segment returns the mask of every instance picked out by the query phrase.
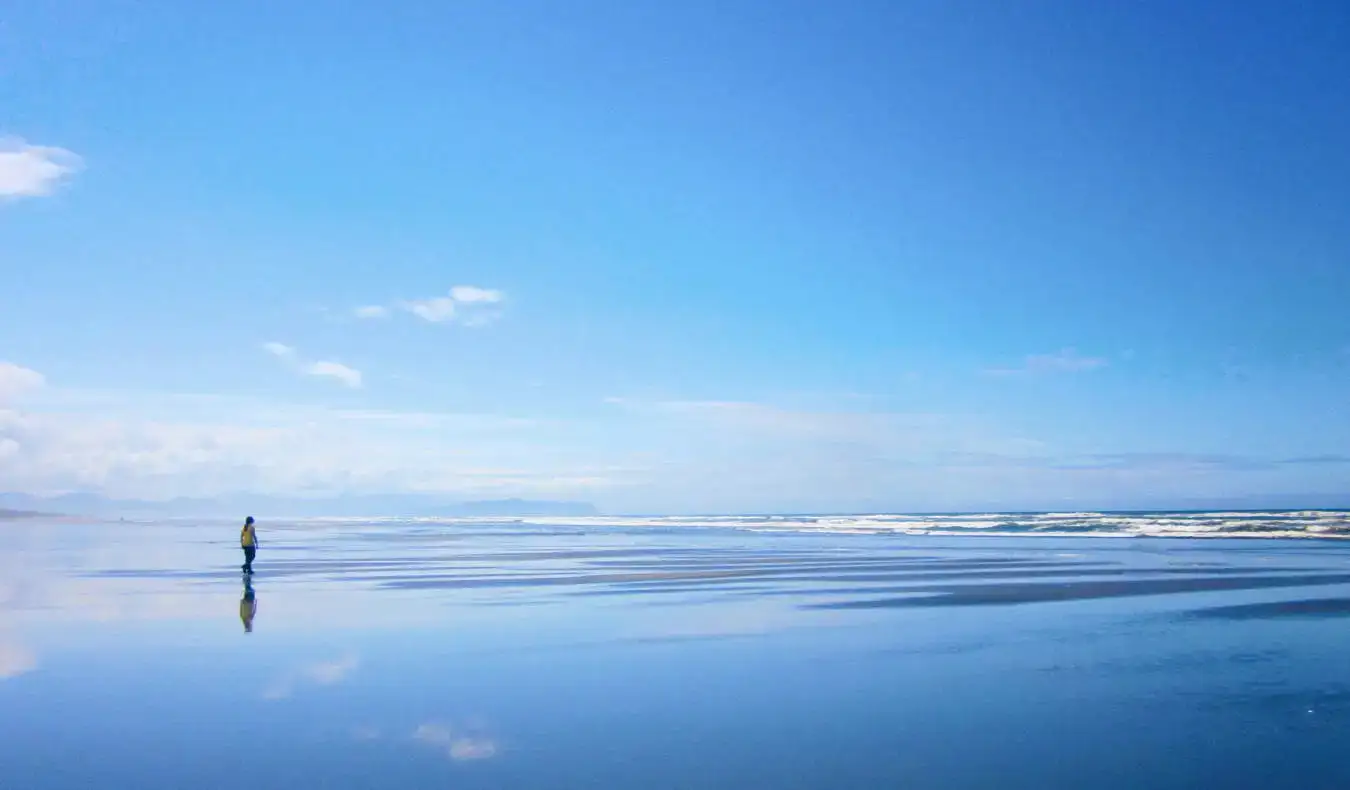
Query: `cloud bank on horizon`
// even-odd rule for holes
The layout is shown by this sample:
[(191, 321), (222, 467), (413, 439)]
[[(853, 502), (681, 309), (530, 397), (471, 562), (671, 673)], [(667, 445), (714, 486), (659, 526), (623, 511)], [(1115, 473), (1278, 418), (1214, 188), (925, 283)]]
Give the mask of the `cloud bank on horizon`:
[[(1342, 22), (1330, 5), (1297, 18), (1251, 7), (1234, 13), (1224, 37), (1187, 14), (1165, 22), (1132, 8), (1126, 26), (1095, 5), (1033, 9), (1016, 25), (939, 6), (900, 14), (882, 4), (801, 10), (788, 25), (776, 4), (752, 2), (719, 40), (692, 45), (707, 21), (688, 4), (667, 4), (645, 16), (489, 9), (469, 20), (433, 8), (429, 25), (355, 6), (331, 16), (334, 29), (374, 34), (370, 50), (348, 53), (296, 11), (293, 50), (283, 58), (258, 38), (250, 10), (223, 7), (191, 19), (136, 8), (133, 25), (100, 8), (69, 30), (38, 14), (12, 20), (13, 53), (0, 145), (0, 263), (7, 297), (0, 308), (0, 492), (91, 492), (139, 498), (257, 494), (438, 493), (457, 498), (585, 498), (612, 512), (757, 512), (1124, 508), (1263, 494), (1326, 494), (1350, 490), (1350, 335), (1343, 302), (1350, 284), (1343, 136), (1350, 115), (1325, 87), (1350, 70), (1350, 52), (1302, 33)], [(55, 103), (42, 85), (72, 46), (98, 62)], [(1084, 52), (1062, 33), (1109, 24), (1121, 33)], [(163, 76), (124, 101), (126, 73), (151, 64)], [(331, 74), (295, 74), (298, 61), (331, 63)], [(1154, 44), (1183, 35), (1189, 60)], [(1132, 91), (1102, 95), (1128, 73)], [(603, 52), (583, 45), (596, 37), (619, 43)], [(164, 128), (198, 130), (168, 143)], [(841, 40), (857, 58), (833, 57)]]
[[(615, 512), (927, 511), (1123, 507), (1132, 496), (1156, 503), (1274, 490), (1310, 466), (1338, 474), (1350, 463), (1346, 455), (1278, 458), (1196, 453), (1075, 453), (1009, 431), (973, 415), (808, 409), (750, 402), (605, 398), (590, 416), (505, 417), (486, 413), (431, 413), (292, 404), (232, 396), (80, 391), (51, 386), (40, 373), (5, 362), (0, 370), (0, 478), (9, 490), (48, 493), (94, 491), (117, 497), (223, 496), (242, 492), (328, 496), (381, 493), (438, 493), (457, 498), (512, 497), (586, 499)], [(291, 358), (295, 352), (277, 343), (270, 353)]]

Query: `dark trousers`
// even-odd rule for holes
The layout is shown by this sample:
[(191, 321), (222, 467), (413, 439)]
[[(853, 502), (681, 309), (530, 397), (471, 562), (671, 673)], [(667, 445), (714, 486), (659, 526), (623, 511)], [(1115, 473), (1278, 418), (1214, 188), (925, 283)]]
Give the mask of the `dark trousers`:
[(243, 549), (245, 558), (245, 562), (242, 567), (245, 572), (252, 572), (252, 566), (256, 553), (256, 546), (245, 546)]

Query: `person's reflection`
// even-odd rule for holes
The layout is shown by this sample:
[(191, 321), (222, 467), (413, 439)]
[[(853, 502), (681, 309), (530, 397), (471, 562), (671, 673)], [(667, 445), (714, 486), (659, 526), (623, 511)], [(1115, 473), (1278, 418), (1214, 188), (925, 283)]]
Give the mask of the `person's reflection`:
[(253, 621), (257, 611), (257, 603), (254, 590), (251, 583), (251, 578), (244, 576), (244, 587), (243, 595), (239, 604), (239, 614), (246, 633), (252, 633)]

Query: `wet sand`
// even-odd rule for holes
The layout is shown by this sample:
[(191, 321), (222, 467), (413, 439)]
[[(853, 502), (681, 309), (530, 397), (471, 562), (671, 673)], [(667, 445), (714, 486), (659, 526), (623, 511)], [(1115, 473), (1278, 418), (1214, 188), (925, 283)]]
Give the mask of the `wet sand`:
[(24, 725), (0, 743), (5, 786), (29, 788), (394, 787), (1136, 788), (1350, 786), (1342, 745), (1350, 720), (1350, 680), (1342, 669), (1350, 640), (1350, 544), (1312, 541), (812, 535), (614, 525), (264, 522), (255, 576), (245, 585), (234, 523), (78, 524), (8, 522), (0, 571), (0, 711)]

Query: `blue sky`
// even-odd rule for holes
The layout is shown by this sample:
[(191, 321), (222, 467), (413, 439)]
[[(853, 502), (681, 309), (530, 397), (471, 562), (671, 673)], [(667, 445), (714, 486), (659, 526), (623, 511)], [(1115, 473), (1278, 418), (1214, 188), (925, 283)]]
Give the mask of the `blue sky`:
[(516, 495), (588, 499), (613, 512), (1149, 507), (1220, 498), (1335, 494), (1350, 485), (1349, 215), (1350, 11), (1342, 3), (808, 2), (521, 2), (287, 4), (29, 4), (6, 14), (0, 46), (0, 489), (158, 497), (236, 492), (443, 492), (449, 497)]

